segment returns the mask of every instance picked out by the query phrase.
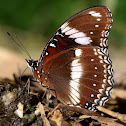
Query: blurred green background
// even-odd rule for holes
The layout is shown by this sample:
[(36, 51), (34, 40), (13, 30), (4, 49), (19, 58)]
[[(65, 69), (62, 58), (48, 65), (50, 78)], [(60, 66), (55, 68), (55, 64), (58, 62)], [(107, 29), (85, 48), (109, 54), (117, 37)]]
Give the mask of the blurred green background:
[[(24, 58), (28, 58), (27, 57), (24, 53), (11, 39), (7, 34), (6, 32), (9, 32), (12, 36), (14, 32), (22, 42), (31, 55), (34, 59), (38, 59), (45, 45), (49, 39), (60, 25), (71, 16), (76, 13), (82, 10), (92, 6), (103, 5), (108, 7), (111, 11), (112, 12), (114, 21), (113, 26), (110, 33), (109, 40), (109, 48), (110, 56), (114, 59), (118, 60), (117, 56), (118, 57), (125, 55), (126, 51), (126, 1), (124, 0), (10, 0), (4, 0), (0, 2), (0, 47), (2, 47), (16, 51), (21, 54)], [(115, 65), (115, 68), (117, 68), (117, 65)]]
[[(60, 0), (36, 0), (38, 1), (32, 0), (5, 0), (0, 2), (0, 29), (4, 31), (5, 35), (3, 32), (0, 36), (1, 39), (4, 37), (8, 37), (6, 34), (7, 31), (11, 33), (16, 33), (17, 35), (23, 43), (25, 43), (26, 48), (31, 52), (31, 48), (36, 47), (36, 48), (41, 46), (43, 48), (44, 45), (60, 25), (67, 19), (74, 14), (86, 8), (93, 6), (100, 5), (104, 5), (108, 7), (112, 12), (114, 20), (113, 26), (111, 31), (109, 40), (109, 44), (119, 49), (125, 49), (126, 45), (126, 13), (125, 15), (126, 9), (126, 1), (112, 0)], [(0, 42), (0, 46), (7, 46), (2, 40)], [(7, 41), (12, 45), (14, 46), (11, 42), (13, 41)], [(11, 48), (10, 46), (9, 44), (9, 48)], [(29, 48), (28, 46), (30, 46), (30, 50)], [(39, 46), (35, 45), (38, 44)], [(19, 47), (14, 47), (17, 48)]]

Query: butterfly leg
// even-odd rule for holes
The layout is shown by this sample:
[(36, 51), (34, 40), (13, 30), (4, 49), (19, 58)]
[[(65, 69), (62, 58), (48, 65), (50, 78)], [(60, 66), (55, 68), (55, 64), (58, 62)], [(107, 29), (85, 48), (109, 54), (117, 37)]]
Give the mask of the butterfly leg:
[(37, 79), (32, 79), (34, 78), (29, 77), (30, 81), (37, 82), (38, 82)]
[(25, 88), (28, 84), (28, 95), (30, 91), (29, 92), (30, 88), (30, 82), (38, 82), (37, 79), (32, 79), (34, 78), (29, 77), (26, 83), (26, 84)]
[(56, 90), (54, 89), (50, 89), (50, 86), (47, 86), (47, 88), (49, 91), (50, 94), (50, 91), (54, 91), (55, 93), (55, 97), (57, 98)]
[(41, 86), (47, 89), (44, 93), (42, 97), (42, 100), (47, 92), (47, 90), (49, 90), (48, 93), (47, 101), (48, 101), (47, 105), (49, 105), (49, 101), (50, 97), (49, 99), (50, 93), (50, 91), (54, 91), (55, 93), (56, 99), (57, 97), (57, 95), (55, 89), (51, 89), (50, 86), (45, 86), (43, 85)]
[[(57, 94), (55, 89), (51, 89), (50, 86), (45, 86), (42, 84), (41, 83), (42, 87), (43, 87), (47, 89), (44, 93), (42, 97), (42, 100), (47, 92), (47, 90), (49, 90), (48, 94), (48, 98), (47, 101), (48, 101), (47, 105), (49, 105), (49, 101), (50, 91), (54, 91), (55, 92), (55, 96), (57, 99)], [(29, 93), (30, 88), (30, 84), (31, 80), (33, 82), (38, 82), (37, 79), (36, 79), (29, 77), (27, 82), (28, 86), (28, 95)]]

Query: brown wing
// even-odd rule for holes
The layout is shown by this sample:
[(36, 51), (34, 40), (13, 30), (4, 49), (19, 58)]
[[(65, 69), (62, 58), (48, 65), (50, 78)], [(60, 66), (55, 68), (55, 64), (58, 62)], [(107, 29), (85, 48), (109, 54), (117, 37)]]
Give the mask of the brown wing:
[[(91, 110), (95, 110), (98, 105), (103, 105), (110, 95), (111, 90), (113, 86), (113, 73), (112, 64), (108, 54), (108, 46), (107, 42), (108, 38), (108, 34), (111, 27), (112, 21), (111, 13), (108, 8), (104, 7), (92, 7), (77, 14), (72, 17), (65, 22), (56, 32), (51, 38), (44, 49), (38, 63), (37, 69), (34, 73), (35, 77), (45, 86), (49, 86), (56, 91), (57, 98), (62, 102), (67, 104), (78, 105), (87, 108)], [(54, 92), (51, 93), (55, 96)]]
[[(48, 59), (54, 55), (64, 50), (75, 47), (80, 46), (88, 45), (95, 46), (101, 46), (99, 47), (104, 48), (108, 47), (108, 43), (107, 42), (109, 33), (112, 23), (112, 17), (111, 13), (108, 8), (107, 8), (103, 6), (98, 6), (100, 7), (93, 7), (80, 12), (73, 16), (62, 24), (56, 32), (50, 39), (43, 51), (41, 56), (40, 57), (39, 61), (42, 63), (48, 61)], [(44, 61), (43, 60), (44, 58)]]
[[(79, 105), (79, 106), (87, 108), (91, 110), (95, 110), (97, 105), (104, 105), (104, 104), (108, 99), (110, 95), (110, 93), (113, 87), (113, 72), (110, 58), (105, 54), (105, 52), (98, 47), (84, 46), (85, 47), (80, 47), (68, 50), (63, 53), (59, 53), (53, 60), (50, 60), (50, 63), (45, 65), (45, 68), (49, 68), (49, 72), (47, 81), (44, 85), (49, 86), (56, 91), (57, 98), (62, 102), (66, 104)], [(55, 91), (51, 93), (55, 96)]]

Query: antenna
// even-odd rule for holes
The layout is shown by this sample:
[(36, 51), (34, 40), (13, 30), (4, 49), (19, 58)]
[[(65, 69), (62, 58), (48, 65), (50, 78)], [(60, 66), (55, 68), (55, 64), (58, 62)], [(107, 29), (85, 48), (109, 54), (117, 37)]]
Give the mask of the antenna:
[(23, 44), (21, 42), (16, 35), (15, 33), (14, 35), (17, 40), (17, 41), (11, 36), (9, 32), (7, 32), (7, 33), (16, 44), (25, 52), (30, 59), (32, 59), (29, 53), (25, 48)]

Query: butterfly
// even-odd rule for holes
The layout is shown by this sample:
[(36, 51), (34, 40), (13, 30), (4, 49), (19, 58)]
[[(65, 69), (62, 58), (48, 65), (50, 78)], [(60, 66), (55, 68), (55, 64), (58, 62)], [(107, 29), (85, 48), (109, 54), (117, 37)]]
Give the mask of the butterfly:
[(108, 40), (109, 32), (112, 26), (113, 18), (112, 20), (112, 15), (110, 11), (107, 7), (103, 6), (95, 6), (97, 7), (92, 7), (84, 10), (78, 13), (71, 17), (67, 20), (60, 26), (49, 40), (44, 49), (39, 59), (40, 60), (35, 61), (32, 59), (26, 61), (34, 76), (37, 80), (43, 87), (47, 87), (50, 89), (52, 95), (56, 97), (60, 101), (65, 104), (77, 106), (93, 111), (97, 111), (97, 106), (103, 106), (109, 98), (114, 84), (112, 63), (109, 57), (108, 50)]

